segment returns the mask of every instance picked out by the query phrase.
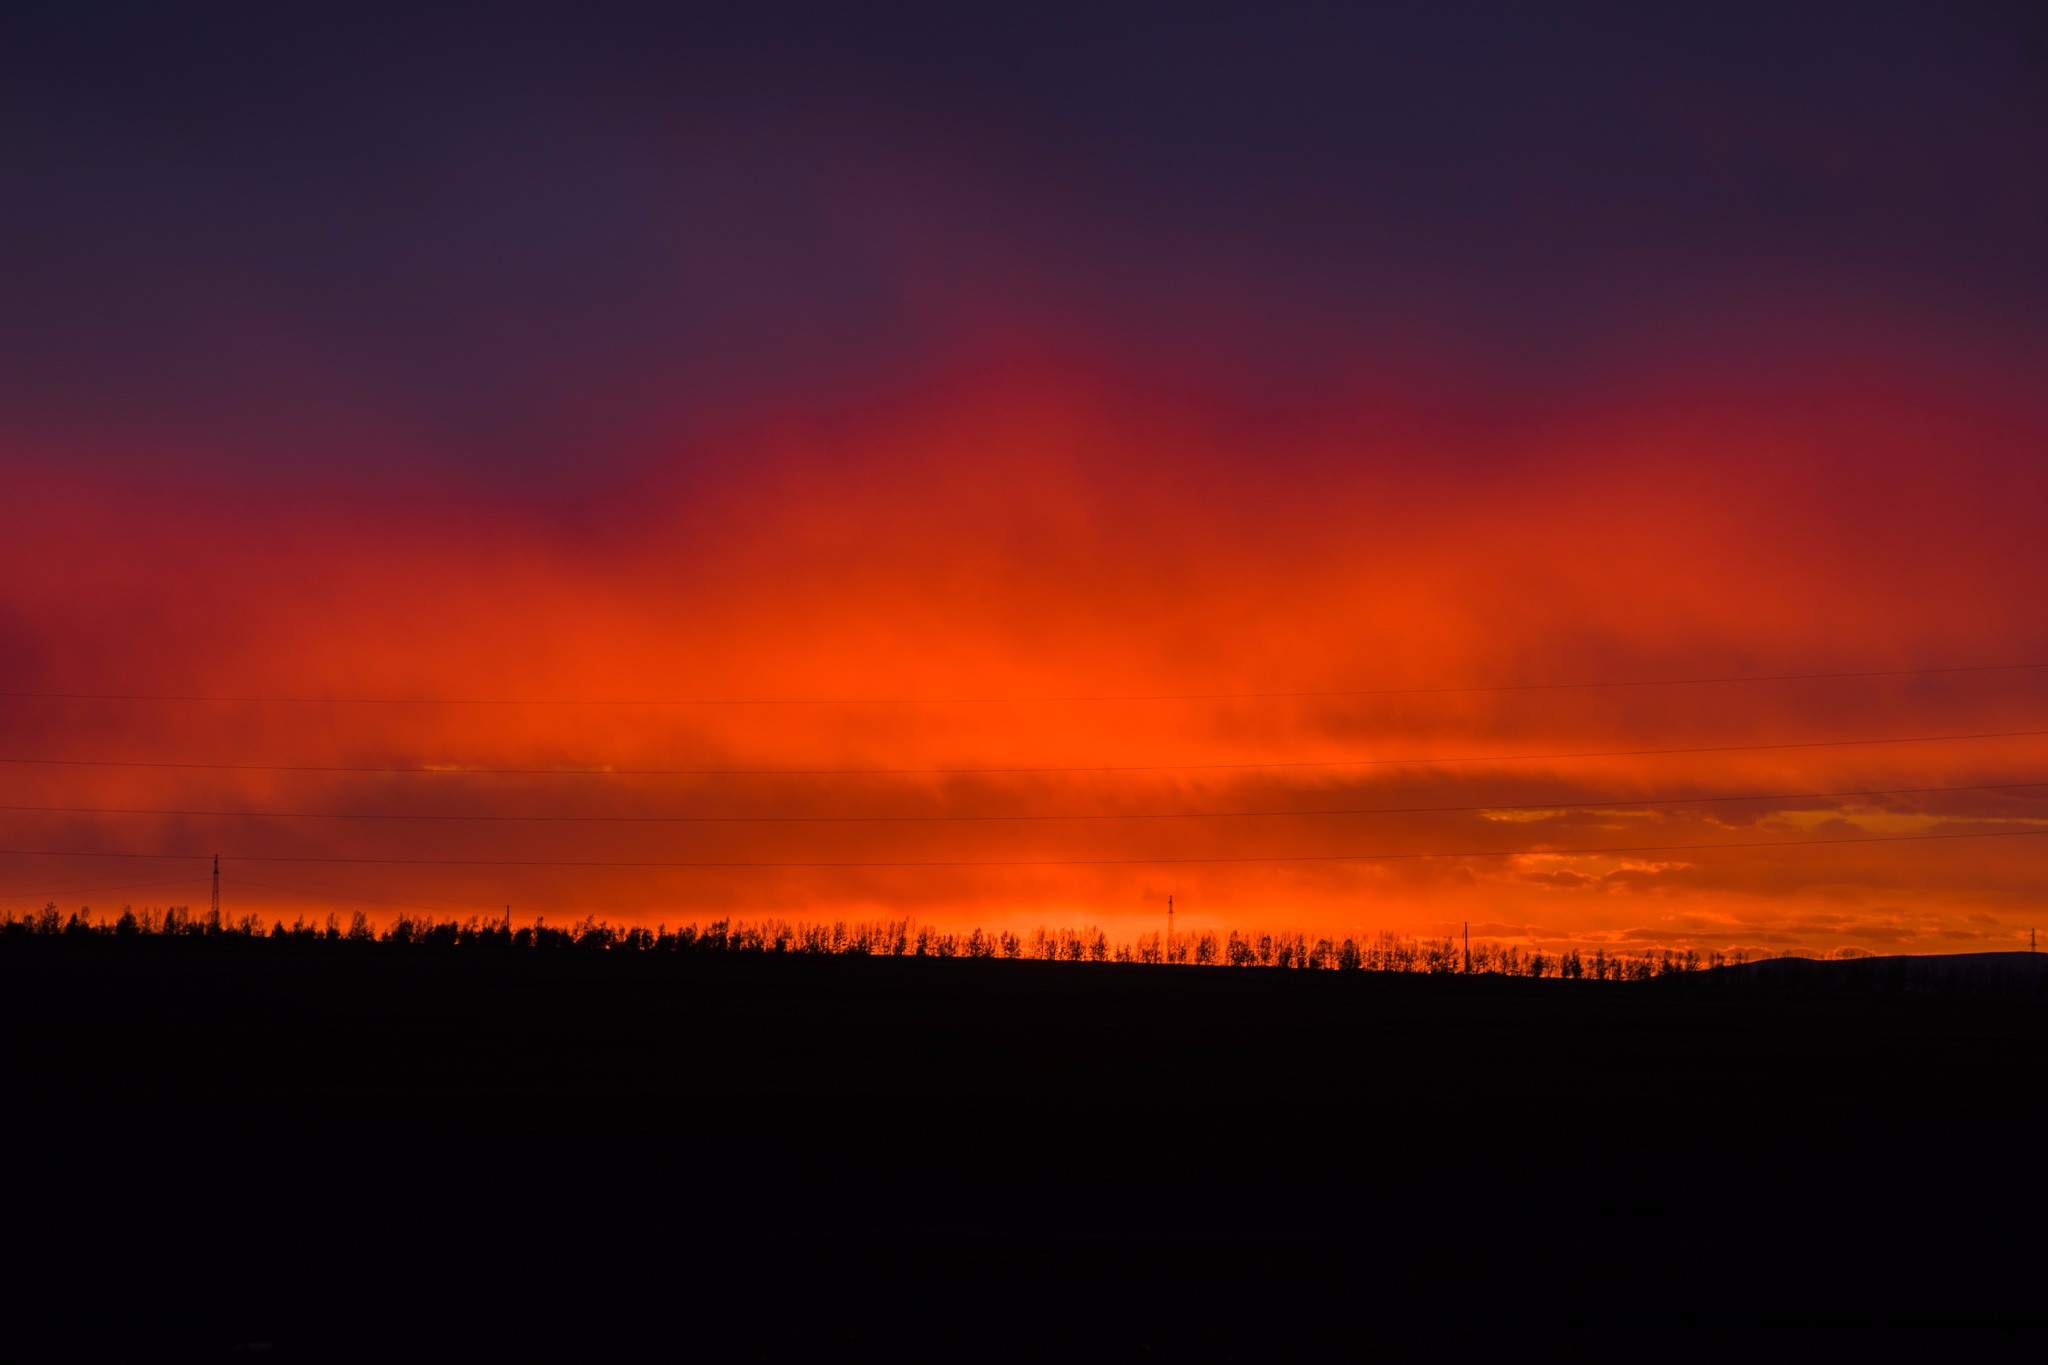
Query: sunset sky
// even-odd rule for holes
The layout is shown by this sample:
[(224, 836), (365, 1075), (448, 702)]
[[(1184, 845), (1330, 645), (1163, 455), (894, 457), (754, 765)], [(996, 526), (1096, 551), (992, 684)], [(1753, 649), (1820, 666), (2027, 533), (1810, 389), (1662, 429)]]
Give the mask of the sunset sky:
[(2048, 26), (2027, 5), (1607, 7), (1306, 7), (1287, 17), (1178, 5), (683, 7), (672, 18), (494, 5), (424, 23), (407, 7), (64, 6), (11, 9), (0, 50), (0, 908), (202, 904), (215, 852), (229, 914), (483, 913), (625, 921), (906, 916), (950, 927), (1096, 924), (1118, 935), (1178, 927), (1472, 935), (1550, 947), (1926, 952), (2023, 947), (2047, 893), (2048, 705)]

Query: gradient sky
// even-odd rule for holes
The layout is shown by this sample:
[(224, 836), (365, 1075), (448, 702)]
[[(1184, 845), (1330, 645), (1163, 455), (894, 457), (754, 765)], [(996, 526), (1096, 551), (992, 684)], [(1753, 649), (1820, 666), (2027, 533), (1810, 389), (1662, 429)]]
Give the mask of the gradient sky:
[[(12, 6), (0, 32), (0, 692), (0, 907), (204, 901), (201, 855), (224, 854), (229, 912), (485, 908), (669, 922), (732, 913), (1155, 929), (1170, 891), (1187, 926), (1474, 934), (1537, 944), (1923, 952), (2016, 945), (2040, 916), (2048, 837), (2048, 732), (2048, 669), (1542, 691), (1331, 693), (2048, 664), (2048, 24), (2025, 5), (1610, 7), (1367, 7), (750, 6), (726, 16), (348, 5), (321, 17), (260, 7)], [(509, 867), (513, 863), (915, 863), (896, 867)], [(1329, 854), (1498, 854), (1338, 862)], [(196, 702), (43, 693), (294, 699)]]

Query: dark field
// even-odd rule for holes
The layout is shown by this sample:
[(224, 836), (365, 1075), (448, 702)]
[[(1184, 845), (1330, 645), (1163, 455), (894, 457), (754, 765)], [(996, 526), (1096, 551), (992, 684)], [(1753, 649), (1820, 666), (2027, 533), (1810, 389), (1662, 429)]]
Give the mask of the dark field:
[(6, 1355), (79, 1359), (219, 1358), (263, 1342), (271, 1359), (768, 1356), (915, 1351), (960, 1356), (1277, 1355), (1308, 1349), (1670, 1350), (2035, 1355), (2046, 1330), (2041, 1070), (2048, 1012), (2037, 999), (1755, 989), (1693, 978), (1631, 983), (1007, 962), (408, 949), (382, 944), (92, 940), (15, 943), (0, 951), (7, 1102)]

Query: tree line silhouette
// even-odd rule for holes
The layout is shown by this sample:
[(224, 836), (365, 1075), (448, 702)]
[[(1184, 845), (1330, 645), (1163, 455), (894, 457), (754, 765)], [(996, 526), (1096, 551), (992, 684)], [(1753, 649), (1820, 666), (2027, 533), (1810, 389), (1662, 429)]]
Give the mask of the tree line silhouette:
[(172, 939), (226, 942), (375, 943), (425, 948), (541, 949), (638, 953), (730, 953), (1027, 960), (1442, 974), (1467, 974), (1635, 982), (1746, 962), (1748, 955), (1663, 950), (1633, 954), (1602, 949), (1553, 952), (1491, 942), (1462, 947), (1456, 938), (1411, 938), (1384, 931), (1366, 938), (1319, 936), (1290, 931), (1152, 932), (1114, 941), (1100, 928), (948, 932), (905, 919), (817, 922), (776, 918), (622, 928), (592, 915), (566, 925), (549, 925), (542, 917), (515, 927), (509, 909), (502, 918), (439, 919), (402, 912), (381, 930), (359, 909), (345, 925), (331, 912), (321, 921), (274, 919), (267, 930), (255, 914), (231, 918), (178, 906), (123, 910), (113, 919), (83, 907), (67, 916), (52, 901), (41, 910), (0, 918), (0, 942), (30, 939)]

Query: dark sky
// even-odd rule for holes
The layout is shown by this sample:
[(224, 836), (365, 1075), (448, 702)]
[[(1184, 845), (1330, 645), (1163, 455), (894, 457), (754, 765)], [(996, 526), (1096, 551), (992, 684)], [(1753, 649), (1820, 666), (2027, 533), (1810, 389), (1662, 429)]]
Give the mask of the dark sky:
[(1046, 355), (1282, 404), (1317, 403), (1368, 367), (1391, 382), (1497, 402), (1565, 393), (1627, 376), (1769, 371), (1826, 344), (1939, 350), (1950, 364), (2029, 370), (2048, 331), (2048, 23), (2024, 5), (1654, 6), (1099, 6), (689, 6), (661, 18), (598, 6), (373, 7), (64, 5), (13, 5), (0, 31), (0, 408), (9, 457), (151, 472), (410, 469), (461, 480), (553, 478), (670, 455), (678, 432), (875, 391), (1007, 355)]

